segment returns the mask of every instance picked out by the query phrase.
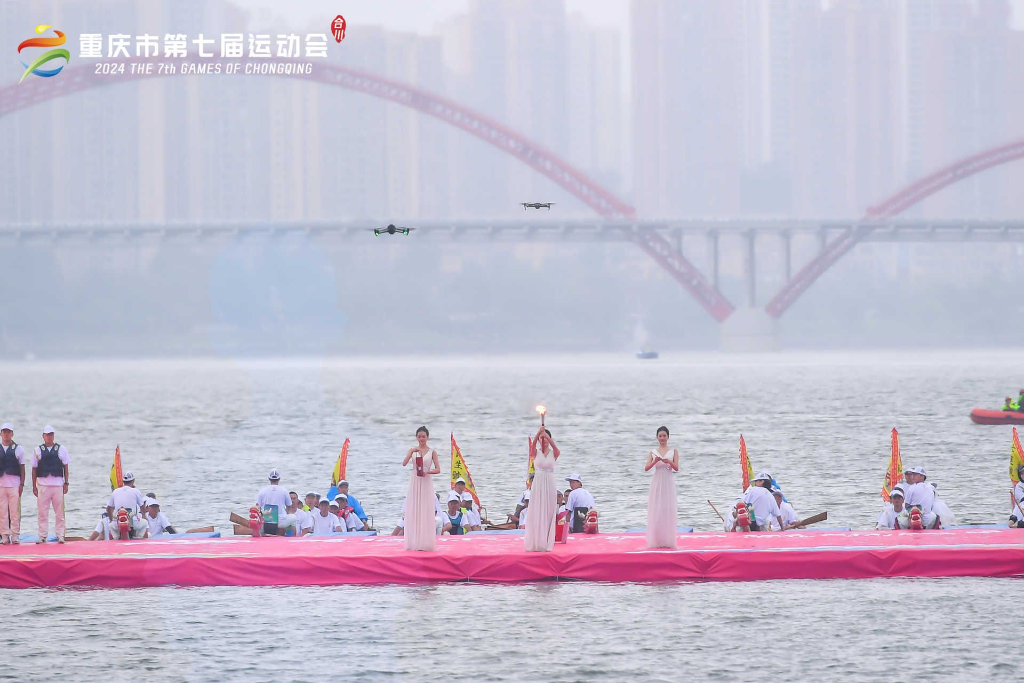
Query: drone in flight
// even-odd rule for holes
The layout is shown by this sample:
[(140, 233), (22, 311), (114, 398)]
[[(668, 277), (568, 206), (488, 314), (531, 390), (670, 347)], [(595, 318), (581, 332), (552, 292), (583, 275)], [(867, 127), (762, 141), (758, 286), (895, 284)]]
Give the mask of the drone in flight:
[(551, 206), (555, 205), (555, 202), (525, 202), (520, 204), (524, 207), (524, 211), (528, 208), (538, 209), (543, 208), (550, 210)]
[(411, 231), (416, 228), (397, 227), (393, 224), (389, 224), (386, 228), (377, 228), (373, 229), (374, 236), (379, 236), (383, 234), (387, 234), (392, 235), (396, 234), (409, 235)]

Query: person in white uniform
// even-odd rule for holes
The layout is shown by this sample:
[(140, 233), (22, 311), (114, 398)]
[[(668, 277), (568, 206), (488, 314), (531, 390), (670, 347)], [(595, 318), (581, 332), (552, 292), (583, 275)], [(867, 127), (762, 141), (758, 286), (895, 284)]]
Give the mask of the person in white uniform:
[(317, 511), (312, 514), (312, 533), (318, 535), (329, 534), (343, 530), (341, 522), (338, 517), (330, 512), (330, 502), (324, 497), (319, 502)]
[(20, 509), (26, 474), (25, 464), (26, 456), (24, 449), (13, 440), (13, 425), (5, 422), (0, 429), (0, 543), (20, 544)]
[(131, 526), (129, 530), (130, 538), (143, 538), (148, 528), (148, 524), (142, 516), (143, 509), (145, 502), (145, 497), (135, 486), (135, 478), (131, 470), (123, 473), (123, 485), (112, 492), (108, 500), (106, 510), (109, 519), (114, 520), (113, 526), (116, 538), (120, 536), (116, 521), (116, 513), (122, 509), (127, 510)]
[(783, 525), (783, 529), (793, 528), (800, 521), (792, 505), (784, 499), (781, 489), (777, 488), (773, 488), (772, 493), (779, 508), (781, 521)]
[(1015, 528), (1024, 528), (1024, 464), (1017, 467), (1018, 480), (1015, 484), (1011, 492), (1009, 526)]
[(586, 515), (596, 504), (594, 497), (584, 488), (579, 474), (575, 473), (565, 479), (569, 484), (571, 490), (566, 503), (572, 533), (582, 533)]
[(348, 532), (361, 531), (365, 528), (355, 511), (348, 504), (348, 499), (346, 494), (338, 494), (333, 502), (331, 502), (331, 508), (332, 514), (337, 507), (337, 516), (344, 526), (343, 530)]
[(257, 507), (264, 513), (264, 535), (284, 534), (287, 529), (295, 526), (297, 519), (294, 514), (289, 515), (287, 509), (292, 503), (289, 492), (280, 486), (281, 475), (277, 469), (272, 469), (268, 476), (269, 484), (260, 490), (257, 497)]
[[(781, 512), (774, 496), (769, 489), (772, 478), (770, 474), (763, 472), (756, 475), (755, 480), (737, 502), (742, 502), (752, 513), (750, 524), (750, 531), (767, 531), (771, 525), (778, 531), (782, 531), (784, 527), (781, 517)], [(737, 521), (735, 515), (735, 505), (733, 509), (731, 516), (726, 519), (726, 531), (736, 531)]]
[(48, 522), (49, 510), (52, 506), (55, 517), (55, 532), (59, 543), (64, 543), (66, 526), (65, 522), (64, 499), (69, 487), (69, 454), (66, 448), (59, 444), (55, 443), (53, 426), (45, 425), (43, 432), (43, 443), (34, 449), (32, 460), (33, 478), (33, 492), (37, 498), (39, 543), (45, 543), (48, 535)]
[(296, 523), (296, 527), (298, 535), (301, 536), (309, 535), (312, 531), (313, 525), (313, 519), (312, 515), (317, 513), (315, 511), (312, 513), (305, 510), (304, 507), (297, 507), (295, 513), (297, 522)]
[(521, 499), (518, 516), (512, 518), (516, 522), (519, 529), (525, 529), (527, 524), (527, 518), (532, 494), (530, 490), (526, 490)]
[(906, 517), (901, 516), (898, 520), (901, 528), (912, 528), (913, 524), (914, 508), (919, 509), (922, 520), (923, 528), (930, 529), (938, 527), (939, 520), (933, 509), (935, 498), (935, 490), (925, 482), (927, 475), (924, 467), (919, 466), (905, 470), (904, 475), (907, 484), (904, 489), (906, 495), (905, 502), (908, 513)]
[(905, 516), (905, 506), (904, 506), (905, 494), (902, 485), (896, 485), (890, 493), (890, 502), (885, 504), (876, 524), (876, 529), (885, 530), (891, 530), (899, 528), (897, 520), (901, 515)]
[(928, 483), (933, 488), (934, 497), (932, 510), (938, 518), (939, 525), (943, 528), (949, 528), (957, 524), (956, 516), (945, 502), (939, 496), (937, 492), (937, 484), (933, 482)]
[(482, 530), (482, 521), (480, 513), (474, 507), (474, 500), (471, 492), (465, 491), (461, 496), (464, 513), (466, 517), (467, 531), (478, 531)]
[(146, 508), (147, 512), (145, 518), (148, 528), (148, 535), (151, 538), (163, 535), (164, 533), (173, 534), (177, 533), (170, 523), (166, 516), (161, 512), (159, 503), (154, 499), (146, 499)]

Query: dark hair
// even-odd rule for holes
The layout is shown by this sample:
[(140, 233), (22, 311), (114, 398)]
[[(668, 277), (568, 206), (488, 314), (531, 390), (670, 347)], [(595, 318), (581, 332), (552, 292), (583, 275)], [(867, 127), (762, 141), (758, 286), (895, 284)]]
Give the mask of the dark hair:
[(293, 496), (298, 497), (298, 493), (294, 491), (290, 491), (289, 494), (289, 496)]
[(552, 434), (549, 430), (545, 428), (545, 430), (544, 430), (546, 434), (549, 438), (553, 438), (552, 435)]
[(145, 497), (156, 499), (155, 493), (149, 492), (151, 493), (144, 494), (147, 496)]
[(659, 434), (663, 431), (666, 433), (666, 436), (670, 436), (669, 431), (667, 427), (663, 426), (662, 426), (658, 428), (656, 432), (656, 436)]
[(416, 431), (416, 433), (417, 437), (420, 432), (426, 433), (424, 434), (429, 437), (429, 430), (424, 426), (420, 426)]

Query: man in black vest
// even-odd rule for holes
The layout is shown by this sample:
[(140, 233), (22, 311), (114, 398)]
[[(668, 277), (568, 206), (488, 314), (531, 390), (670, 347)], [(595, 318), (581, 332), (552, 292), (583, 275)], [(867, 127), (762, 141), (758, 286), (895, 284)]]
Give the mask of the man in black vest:
[(64, 498), (69, 486), (69, 455), (66, 449), (54, 441), (54, 428), (48, 424), (43, 431), (43, 444), (35, 448), (32, 461), (33, 473), (33, 493), (37, 496), (39, 538), (37, 543), (45, 543), (48, 533), (48, 521), (49, 507), (53, 508), (55, 515), (55, 532), (59, 543), (65, 543), (65, 531)]
[(0, 543), (20, 544), (20, 505), (25, 479), (25, 454), (23, 448), (13, 441), (13, 427), (9, 422), (0, 426)]

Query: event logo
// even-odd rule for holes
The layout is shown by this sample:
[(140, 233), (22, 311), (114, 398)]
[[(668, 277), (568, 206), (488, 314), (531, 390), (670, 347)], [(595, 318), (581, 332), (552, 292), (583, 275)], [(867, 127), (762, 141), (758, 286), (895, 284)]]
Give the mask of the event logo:
[[(64, 33), (58, 30), (53, 30), (57, 37), (31, 38), (24, 41), (18, 46), (19, 61), (26, 69), (18, 83), (23, 81), (30, 74), (42, 77), (52, 77), (61, 72), (65, 65), (69, 64), (70, 56), (69, 50), (58, 48), (66, 42), (66, 37)], [(20, 58), (22, 50), (31, 47), (56, 48), (47, 51), (35, 58), (31, 63), (27, 63)], [(64, 58), (66, 64), (54, 69), (42, 69), (41, 66), (57, 58)], [(49, 25), (39, 25), (35, 27), (35, 34), (41, 34), (53, 27)]]
[(343, 16), (338, 14), (331, 24), (332, 33), (337, 43), (340, 43), (345, 38), (346, 26), (346, 21)]

